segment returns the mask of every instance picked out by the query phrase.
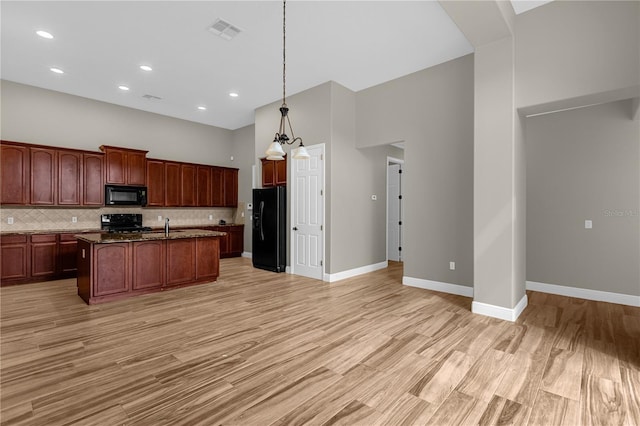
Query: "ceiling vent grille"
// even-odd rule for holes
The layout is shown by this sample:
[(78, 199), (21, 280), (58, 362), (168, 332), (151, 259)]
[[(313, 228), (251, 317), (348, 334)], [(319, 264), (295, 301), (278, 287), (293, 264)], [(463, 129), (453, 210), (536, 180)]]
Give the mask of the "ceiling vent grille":
[(236, 36), (243, 30), (219, 18), (208, 28), (208, 31), (226, 40), (232, 40)]
[(141, 97), (144, 98), (148, 100), (152, 100), (156, 101), (161, 100), (163, 99), (160, 97), (149, 94), (146, 94)]

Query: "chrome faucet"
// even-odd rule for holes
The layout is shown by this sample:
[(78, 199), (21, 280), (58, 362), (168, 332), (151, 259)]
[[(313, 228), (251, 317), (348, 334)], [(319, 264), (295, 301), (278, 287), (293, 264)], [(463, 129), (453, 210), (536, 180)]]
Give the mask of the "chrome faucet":
[(170, 231), (169, 220), (169, 218), (166, 218), (165, 221), (165, 225), (164, 229), (165, 233), (165, 236), (168, 236)]

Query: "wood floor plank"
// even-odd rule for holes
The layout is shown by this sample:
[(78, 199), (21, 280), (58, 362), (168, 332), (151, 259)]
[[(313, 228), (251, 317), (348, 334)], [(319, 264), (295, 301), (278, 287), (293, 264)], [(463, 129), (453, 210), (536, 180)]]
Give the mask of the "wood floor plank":
[(502, 424), (537, 425), (640, 424), (640, 308), (583, 300), (528, 291), (529, 305), (515, 323), (471, 314), (471, 298), (402, 286), (402, 263), (393, 262), (385, 269), (333, 283), (255, 269), (248, 258), (221, 259), (219, 281), (89, 307), (78, 297), (75, 279), (0, 288), (0, 425), (38, 425), (74, 424), (91, 425), (287, 425), (358, 424), (369, 425), (448, 424)]

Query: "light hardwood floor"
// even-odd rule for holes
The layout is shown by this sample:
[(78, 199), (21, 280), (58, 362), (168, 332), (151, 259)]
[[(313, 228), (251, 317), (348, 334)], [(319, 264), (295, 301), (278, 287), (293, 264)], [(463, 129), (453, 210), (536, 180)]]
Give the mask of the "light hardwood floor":
[(55, 425), (60, 424), (107, 425), (195, 425), (236, 424), (241, 425), (340, 424), (387, 425), (422, 424), (640, 425), (640, 309), (530, 292), (529, 305), (515, 324), (469, 313), (472, 299), (401, 286), (401, 265), (332, 284), (254, 269), (248, 259), (222, 259), (219, 282), (89, 307), (76, 295), (75, 279), (1, 288), (1, 424)]

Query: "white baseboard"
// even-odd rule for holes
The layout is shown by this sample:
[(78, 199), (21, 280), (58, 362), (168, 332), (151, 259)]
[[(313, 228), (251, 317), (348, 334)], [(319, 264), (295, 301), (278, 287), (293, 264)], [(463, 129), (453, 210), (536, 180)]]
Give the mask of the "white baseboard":
[(246, 252), (246, 251), (242, 253), (241, 256), (242, 257), (248, 258), (252, 258), (252, 252)]
[(367, 265), (362, 267), (357, 268), (332, 274), (325, 273), (323, 276), (323, 281), (330, 282), (334, 282), (342, 280), (378, 270), (383, 269), (388, 267), (388, 262), (384, 261), (376, 264)]
[(565, 296), (590, 300), (640, 307), (640, 296), (631, 295), (579, 288), (530, 281), (526, 281), (526, 289), (529, 290)]
[(517, 319), (526, 307), (528, 303), (527, 295), (525, 294), (513, 309), (474, 301), (472, 303), (472, 313), (496, 318), (513, 322)]
[(429, 280), (404, 276), (402, 282), (405, 285), (425, 289), (437, 291), (469, 297), (473, 297), (473, 287), (464, 286), (460, 285)]

